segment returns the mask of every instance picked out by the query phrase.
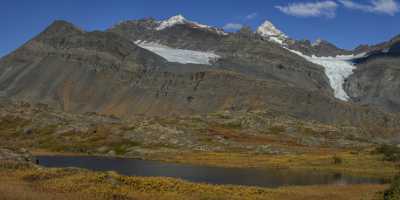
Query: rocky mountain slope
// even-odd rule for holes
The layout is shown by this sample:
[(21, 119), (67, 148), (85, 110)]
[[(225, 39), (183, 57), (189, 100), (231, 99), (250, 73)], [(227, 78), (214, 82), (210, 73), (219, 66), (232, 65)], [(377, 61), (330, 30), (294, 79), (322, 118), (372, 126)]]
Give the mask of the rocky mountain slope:
[[(398, 93), (400, 84), (398, 80), (399, 76), (398, 70), (400, 66), (400, 36), (397, 36), (386, 42), (371, 46), (365, 45), (361, 45), (353, 50), (347, 50), (341, 49), (332, 44), (327, 41), (319, 39), (313, 43), (308, 40), (296, 40), (292, 39), (283, 33), (267, 20), (265, 23), (260, 26), (256, 33), (271, 41), (278, 43), (282, 46), (293, 51), (313, 63), (323, 66), (328, 77), (332, 88), (333, 88), (335, 97), (361, 105), (372, 105), (388, 112), (400, 112), (400, 97)], [(262, 29), (266, 29), (267, 34), (263, 33)]]
[(0, 60), (0, 88), (2, 96), (34, 103), (39, 102), (70, 112), (84, 113), (93, 112), (131, 118), (138, 115), (155, 116), (203, 114), (226, 110), (234, 112), (245, 111), (266, 110), (305, 120), (315, 120), (326, 123), (363, 126), (367, 124), (372, 127), (396, 127), (399, 122), (395, 114), (388, 114), (372, 107), (361, 106), (335, 98), (335, 89), (332, 84), (332, 78), (325, 72), (332, 62), (325, 66), (326, 62), (311, 62), (305, 53), (299, 53), (291, 48), (287, 41), (277, 42), (276, 38), (286, 39), (281, 35), (267, 33), (272, 28), (271, 24), (265, 24), (263, 31), (266, 35), (248, 32), (226, 33), (219, 29), (188, 20), (181, 16), (176, 16), (163, 21), (148, 19), (128, 21), (119, 24), (106, 31), (86, 32), (67, 22), (58, 21), (49, 26), (46, 30), (9, 55)]
[(301, 52), (306, 55), (311, 56), (313, 55), (321, 57), (344, 55), (349, 55), (353, 53), (352, 51), (341, 49), (337, 47), (331, 43), (325, 40), (318, 39), (318, 40), (313, 43), (312, 43), (308, 40), (290, 40), (286, 43), (288, 43), (288, 48)]
[(357, 67), (353, 75), (351, 75), (345, 85), (345, 89), (353, 100), (361, 104), (369, 104), (376, 105), (389, 112), (400, 112), (400, 95), (398, 91), (400, 91), (400, 37), (398, 36), (387, 42), (377, 45), (371, 47), (367, 47), (367, 52), (365, 56), (354, 61)]
[[(322, 89), (328, 91), (329, 89), (329, 84), (320, 67), (307, 62), (293, 54), (292, 55), (275, 43), (258, 39), (248, 38), (240, 34), (222, 34), (214, 29), (198, 27), (189, 22), (187, 23), (179, 23), (161, 30), (157, 28), (157, 22), (152, 19), (133, 21), (124, 22), (108, 30), (122, 36), (131, 41), (136, 41), (138, 45), (146, 48), (146, 43), (152, 42), (154, 44), (164, 45), (173, 48), (209, 52), (213, 52), (220, 57), (212, 64), (215, 68), (232, 71), (262, 79), (268, 78), (269, 79), (280, 80), (294, 84), (305, 89), (318, 90)], [(177, 17), (173, 17), (165, 21), (173, 21)], [(296, 71), (296, 73), (291, 72)]]

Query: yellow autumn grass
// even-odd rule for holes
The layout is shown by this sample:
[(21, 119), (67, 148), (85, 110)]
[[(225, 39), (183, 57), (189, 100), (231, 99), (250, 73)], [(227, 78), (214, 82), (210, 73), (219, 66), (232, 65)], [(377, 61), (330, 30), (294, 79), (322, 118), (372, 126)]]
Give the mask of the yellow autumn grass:
[(192, 183), (178, 179), (168, 178), (146, 177), (132, 177), (124, 176), (111, 172), (94, 172), (85, 170), (73, 169), (42, 169), (34, 167), (9, 167), (9, 164), (7, 168), (0, 168), (0, 200), (42, 200), (63, 199), (102, 200), (115, 199), (122, 200), (139, 199), (148, 200), (152, 199), (159, 200), (220, 200), (225, 199), (240, 200), (275, 199), (300, 200), (325, 199), (329, 200), (376, 199), (380, 197), (382, 191), (387, 187), (384, 185), (349, 185), (345, 186), (337, 185), (316, 186), (284, 187), (274, 189), (268, 188), (235, 186), (213, 185)]
[[(174, 153), (152, 154), (142, 159), (153, 160), (176, 163), (201, 165), (240, 168), (263, 168), (267, 169), (274, 168), (279, 168), (297, 170), (314, 170), (343, 173), (344, 174), (364, 177), (387, 178), (393, 177), (398, 173), (399, 169), (398, 165), (394, 162), (386, 161), (383, 159), (383, 155), (373, 153), (373, 149), (366, 149), (362, 151), (330, 149), (321, 149), (315, 148), (310, 152), (299, 154), (270, 155), (262, 154), (219, 152), (183, 151), (179, 153)], [(85, 154), (73, 153), (65, 153), (51, 152), (42, 149), (33, 151), (35, 155), (53, 155), (76, 156), (85, 156)], [(339, 158), (342, 163), (335, 163), (334, 158)]]
[[(245, 167), (266, 168), (284, 168), (296, 170), (314, 170), (338, 172), (346, 174), (367, 177), (373, 177), (388, 178), (392, 177), (398, 173), (398, 168), (394, 162), (384, 161), (382, 155), (374, 154), (369, 151), (359, 152), (355, 152), (348, 150), (325, 150), (301, 154), (273, 155), (252, 154), (242, 153), (227, 153), (205, 152), (186, 152), (174, 155), (165, 155), (163, 156), (150, 158), (169, 162), (216, 166), (229, 167), (236, 167), (241, 168)], [(341, 163), (334, 163), (334, 157), (341, 159)]]

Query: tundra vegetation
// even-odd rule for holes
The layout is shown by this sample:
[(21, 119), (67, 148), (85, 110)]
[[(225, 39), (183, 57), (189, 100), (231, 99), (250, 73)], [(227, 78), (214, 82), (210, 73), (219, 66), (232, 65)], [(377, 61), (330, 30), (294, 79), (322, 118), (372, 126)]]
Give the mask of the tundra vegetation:
[(312, 186), (291, 186), (272, 189), (266, 188), (234, 186), (199, 184), (185, 181), (177, 179), (169, 178), (122, 176), (113, 172), (94, 172), (86, 170), (72, 168), (60, 169), (48, 169), (39, 167), (29, 164), (23, 164), (11, 162), (1, 162), (0, 167), (0, 200), (52, 200), (56, 199), (103, 200), (115, 199), (124, 200), (142, 199), (169, 200), (185, 199), (202, 200), (209, 199), (214, 200), (231, 199), (235, 200), (272, 199), (305, 199), (326, 199), (336, 200), (367, 199), (374, 199), (378, 198), (386, 187), (385, 185), (348, 185)]
[[(378, 139), (367, 130), (354, 127), (343, 127), (273, 115), (267, 112), (251, 112), (241, 113), (219, 112), (203, 116), (143, 117), (126, 120), (94, 113), (72, 114), (56, 111), (42, 105), (15, 104), (0, 107), (0, 146), (14, 149), (27, 148), (37, 155), (65, 154), (70, 155), (88, 155), (128, 157), (179, 163), (242, 168), (246, 167), (263, 168), (283, 168), (297, 170), (315, 170), (335, 172), (360, 176), (390, 179), (397, 174), (397, 162), (395, 158), (398, 150), (390, 146), (380, 146), (370, 141), (386, 141), (384, 134)], [(395, 186), (379, 185), (328, 185), (292, 187), (283, 187), (275, 189), (233, 186), (220, 186), (190, 183), (182, 180), (163, 178), (126, 177), (113, 173), (105, 173), (74, 169), (45, 169), (33, 165), (2, 163), (0, 171), (0, 191), (4, 199), (40, 199), (372, 199), (386, 195), (397, 194), (392, 192)]]

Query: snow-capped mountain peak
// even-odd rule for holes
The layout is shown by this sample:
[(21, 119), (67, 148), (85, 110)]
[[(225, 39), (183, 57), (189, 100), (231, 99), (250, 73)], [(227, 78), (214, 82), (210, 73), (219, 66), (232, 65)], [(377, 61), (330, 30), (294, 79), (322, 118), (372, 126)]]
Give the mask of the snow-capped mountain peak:
[(222, 35), (228, 35), (225, 32), (217, 28), (212, 27), (207, 25), (201, 24), (197, 22), (191, 21), (185, 18), (183, 15), (180, 14), (175, 16), (168, 18), (170, 19), (164, 20), (159, 22), (159, 26), (155, 28), (155, 29), (159, 31), (167, 28), (172, 27), (176, 25), (183, 24), (189, 24), (194, 28), (202, 28), (214, 31), (219, 34)]
[(285, 40), (289, 38), (281, 31), (274, 26), (270, 21), (266, 20), (261, 26), (259, 26), (256, 32), (256, 33), (270, 41), (275, 42), (279, 44), (283, 45), (285, 44)]
[(261, 26), (259, 26), (256, 32), (257, 33), (262, 36), (265, 37), (278, 37), (287, 38), (287, 36), (281, 31), (274, 26), (270, 21), (266, 20)]
[(318, 38), (313, 44), (312, 42), (312, 46), (314, 46), (314, 47), (319, 45), (324, 41), (322, 39)]
[(158, 30), (162, 30), (166, 28), (174, 26), (180, 24), (184, 24), (188, 22), (188, 20), (183, 16), (179, 14), (180, 15), (178, 15), (171, 17), (168, 19), (160, 22), (159, 26), (155, 29)]

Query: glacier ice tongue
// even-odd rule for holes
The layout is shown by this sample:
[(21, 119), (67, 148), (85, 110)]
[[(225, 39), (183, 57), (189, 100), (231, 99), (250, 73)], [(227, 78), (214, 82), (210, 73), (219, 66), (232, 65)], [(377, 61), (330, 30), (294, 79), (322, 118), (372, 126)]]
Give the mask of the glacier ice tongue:
[(167, 46), (152, 42), (138, 41), (134, 42), (139, 46), (143, 48), (153, 52), (164, 58), (168, 61), (171, 62), (175, 62), (184, 64), (188, 64), (190, 63), (195, 64), (199, 64), (210, 65), (212, 60), (216, 60), (221, 57), (217, 55), (212, 52), (192, 51), (194, 50), (177, 49), (173, 48)]
[(356, 67), (352, 64), (351, 60), (358, 57), (363, 56), (362, 54), (358, 55), (348, 55), (332, 57), (323, 57), (309, 56), (305, 55), (300, 52), (293, 50), (287, 49), (290, 51), (305, 58), (307, 60), (313, 63), (323, 66), (325, 70), (324, 70), (329, 80), (330, 84), (334, 91), (334, 96), (339, 99), (345, 101), (349, 101), (349, 95), (344, 91), (343, 85), (345, 81), (353, 72)]

